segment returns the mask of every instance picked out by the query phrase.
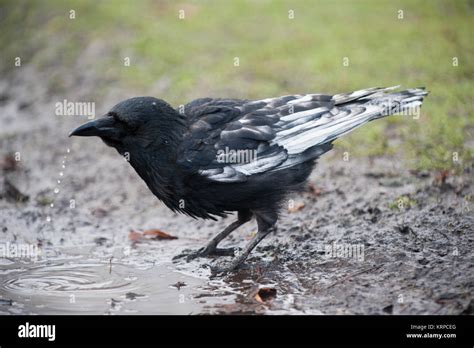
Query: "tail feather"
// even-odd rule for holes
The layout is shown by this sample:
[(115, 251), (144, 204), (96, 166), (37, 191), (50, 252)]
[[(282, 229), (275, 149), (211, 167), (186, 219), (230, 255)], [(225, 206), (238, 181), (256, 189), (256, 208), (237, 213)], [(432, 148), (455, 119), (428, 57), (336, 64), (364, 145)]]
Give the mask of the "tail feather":
[(292, 121), (287, 123), (288, 128), (284, 127), (277, 134), (275, 142), (286, 149), (292, 160), (280, 167), (286, 167), (309, 160), (314, 154), (321, 155), (320, 151), (313, 151), (312, 148), (319, 147), (330, 149), (333, 141), (370, 121), (398, 113), (410, 113), (410, 115), (418, 113), (424, 97), (428, 94), (423, 87), (392, 92), (400, 86), (384, 88), (370, 88), (344, 94), (337, 94), (332, 97), (335, 106), (330, 110), (325, 111), (320, 108), (313, 110), (321, 116), (310, 118), (305, 114), (309, 114), (311, 110), (301, 113), (301, 117), (306, 117), (309, 121), (299, 122)]
[(401, 86), (397, 85), (398, 86), (384, 87), (373, 87), (348, 93), (344, 93), (333, 95), (332, 99), (337, 105), (365, 98), (369, 98), (372, 96), (376, 97), (379, 96), (384, 95), (385, 92), (394, 90), (399, 88)]

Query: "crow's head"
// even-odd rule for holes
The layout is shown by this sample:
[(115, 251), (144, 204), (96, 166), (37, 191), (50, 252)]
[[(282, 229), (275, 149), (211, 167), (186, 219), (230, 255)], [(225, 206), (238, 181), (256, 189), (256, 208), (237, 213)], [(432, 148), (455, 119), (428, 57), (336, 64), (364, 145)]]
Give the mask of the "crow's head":
[(123, 101), (114, 106), (105, 116), (84, 124), (72, 131), (69, 136), (99, 136), (106, 144), (115, 148), (121, 153), (135, 149), (150, 147), (159, 147), (172, 144), (176, 139), (180, 131), (184, 124), (184, 117), (177, 112), (168, 104), (162, 100), (151, 97), (135, 97)]

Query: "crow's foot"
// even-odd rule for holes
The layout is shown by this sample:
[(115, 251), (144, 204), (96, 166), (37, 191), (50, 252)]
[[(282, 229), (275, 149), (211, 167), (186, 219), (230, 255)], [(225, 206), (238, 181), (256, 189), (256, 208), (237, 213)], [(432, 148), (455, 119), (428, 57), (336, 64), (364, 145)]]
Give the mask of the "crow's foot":
[(194, 251), (190, 250), (186, 250), (182, 253), (174, 257), (173, 260), (182, 258), (186, 258), (187, 263), (188, 262), (196, 258), (202, 257), (217, 256), (234, 256), (235, 254), (234, 248), (219, 248), (207, 246)]

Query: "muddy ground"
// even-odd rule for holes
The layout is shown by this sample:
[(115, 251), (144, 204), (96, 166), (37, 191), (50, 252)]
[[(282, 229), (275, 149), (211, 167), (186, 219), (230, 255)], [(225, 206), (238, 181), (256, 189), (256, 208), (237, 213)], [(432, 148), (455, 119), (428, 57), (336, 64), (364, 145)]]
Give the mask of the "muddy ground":
[[(472, 314), (474, 218), (472, 212), (472, 168), (464, 168), (462, 175), (441, 175), (437, 173), (409, 172), (396, 157), (370, 159), (352, 158), (343, 161), (343, 152), (337, 148), (320, 160), (310, 179), (307, 192), (292, 197), (291, 208), (283, 213), (276, 233), (267, 237), (253, 253), (243, 269), (224, 277), (212, 277), (206, 265), (227, 262), (229, 257), (172, 262), (172, 257), (187, 248), (197, 249), (234, 219), (230, 217), (216, 222), (195, 220), (171, 212), (153, 196), (125, 160), (98, 139), (68, 139), (69, 130), (86, 121), (85, 117), (55, 116), (54, 104), (66, 98), (45, 89), (41, 81), (46, 78), (31, 71), (27, 74), (11, 74), (0, 81), (0, 159), (2, 168), (0, 184), (0, 245), (38, 247), (39, 256), (19, 257), (10, 254), (0, 259), (0, 313), (51, 314), (189, 314), (212, 313), (321, 314)], [(256, 226), (253, 222), (242, 227), (223, 242), (223, 246), (242, 246), (255, 234)], [(159, 229), (179, 238), (171, 240), (130, 240), (130, 229), (139, 232), (148, 229)], [(123, 90), (111, 90), (103, 99), (96, 101), (97, 114), (104, 112), (114, 103), (135, 93)], [(74, 81), (74, 92), (68, 99), (82, 100), (94, 87), (94, 78), (86, 76), (80, 81)], [(338, 254), (338, 246), (348, 247)]]

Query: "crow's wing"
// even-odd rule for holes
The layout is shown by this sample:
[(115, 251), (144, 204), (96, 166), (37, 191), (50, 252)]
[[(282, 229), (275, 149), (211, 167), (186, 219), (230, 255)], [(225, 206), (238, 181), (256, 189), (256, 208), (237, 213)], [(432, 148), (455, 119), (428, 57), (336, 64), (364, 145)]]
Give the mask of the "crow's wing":
[(401, 111), (405, 108), (420, 105), (426, 92), (421, 89), (415, 89), (390, 94), (384, 93), (394, 88), (371, 88), (347, 94), (338, 94), (333, 96), (320, 94), (294, 95), (254, 101), (226, 99), (198, 99), (186, 105), (185, 110), (189, 124), (189, 128), (178, 151), (180, 164), (189, 170), (219, 182), (245, 182), (248, 177), (270, 171), (275, 171), (294, 166), (309, 160), (314, 160), (332, 147), (332, 143), (336, 138), (369, 121)]
[(278, 132), (288, 128), (283, 125), (295, 126), (300, 123), (294, 121), (286, 122), (283, 117), (310, 110), (314, 110), (305, 119), (309, 120), (318, 117), (319, 111), (331, 109), (334, 104), (330, 96), (322, 95), (312, 95), (304, 100), (300, 100), (305, 96), (295, 95), (255, 101), (205, 98), (196, 100), (186, 105), (184, 109), (189, 123), (189, 130), (185, 135), (181, 144), (178, 157), (180, 164), (190, 171), (197, 172), (215, 181), (226, 182), (239, 182), (246, 181), (249, 176), (276, 169), (290, 157), (286, 148), (276, 142)]

